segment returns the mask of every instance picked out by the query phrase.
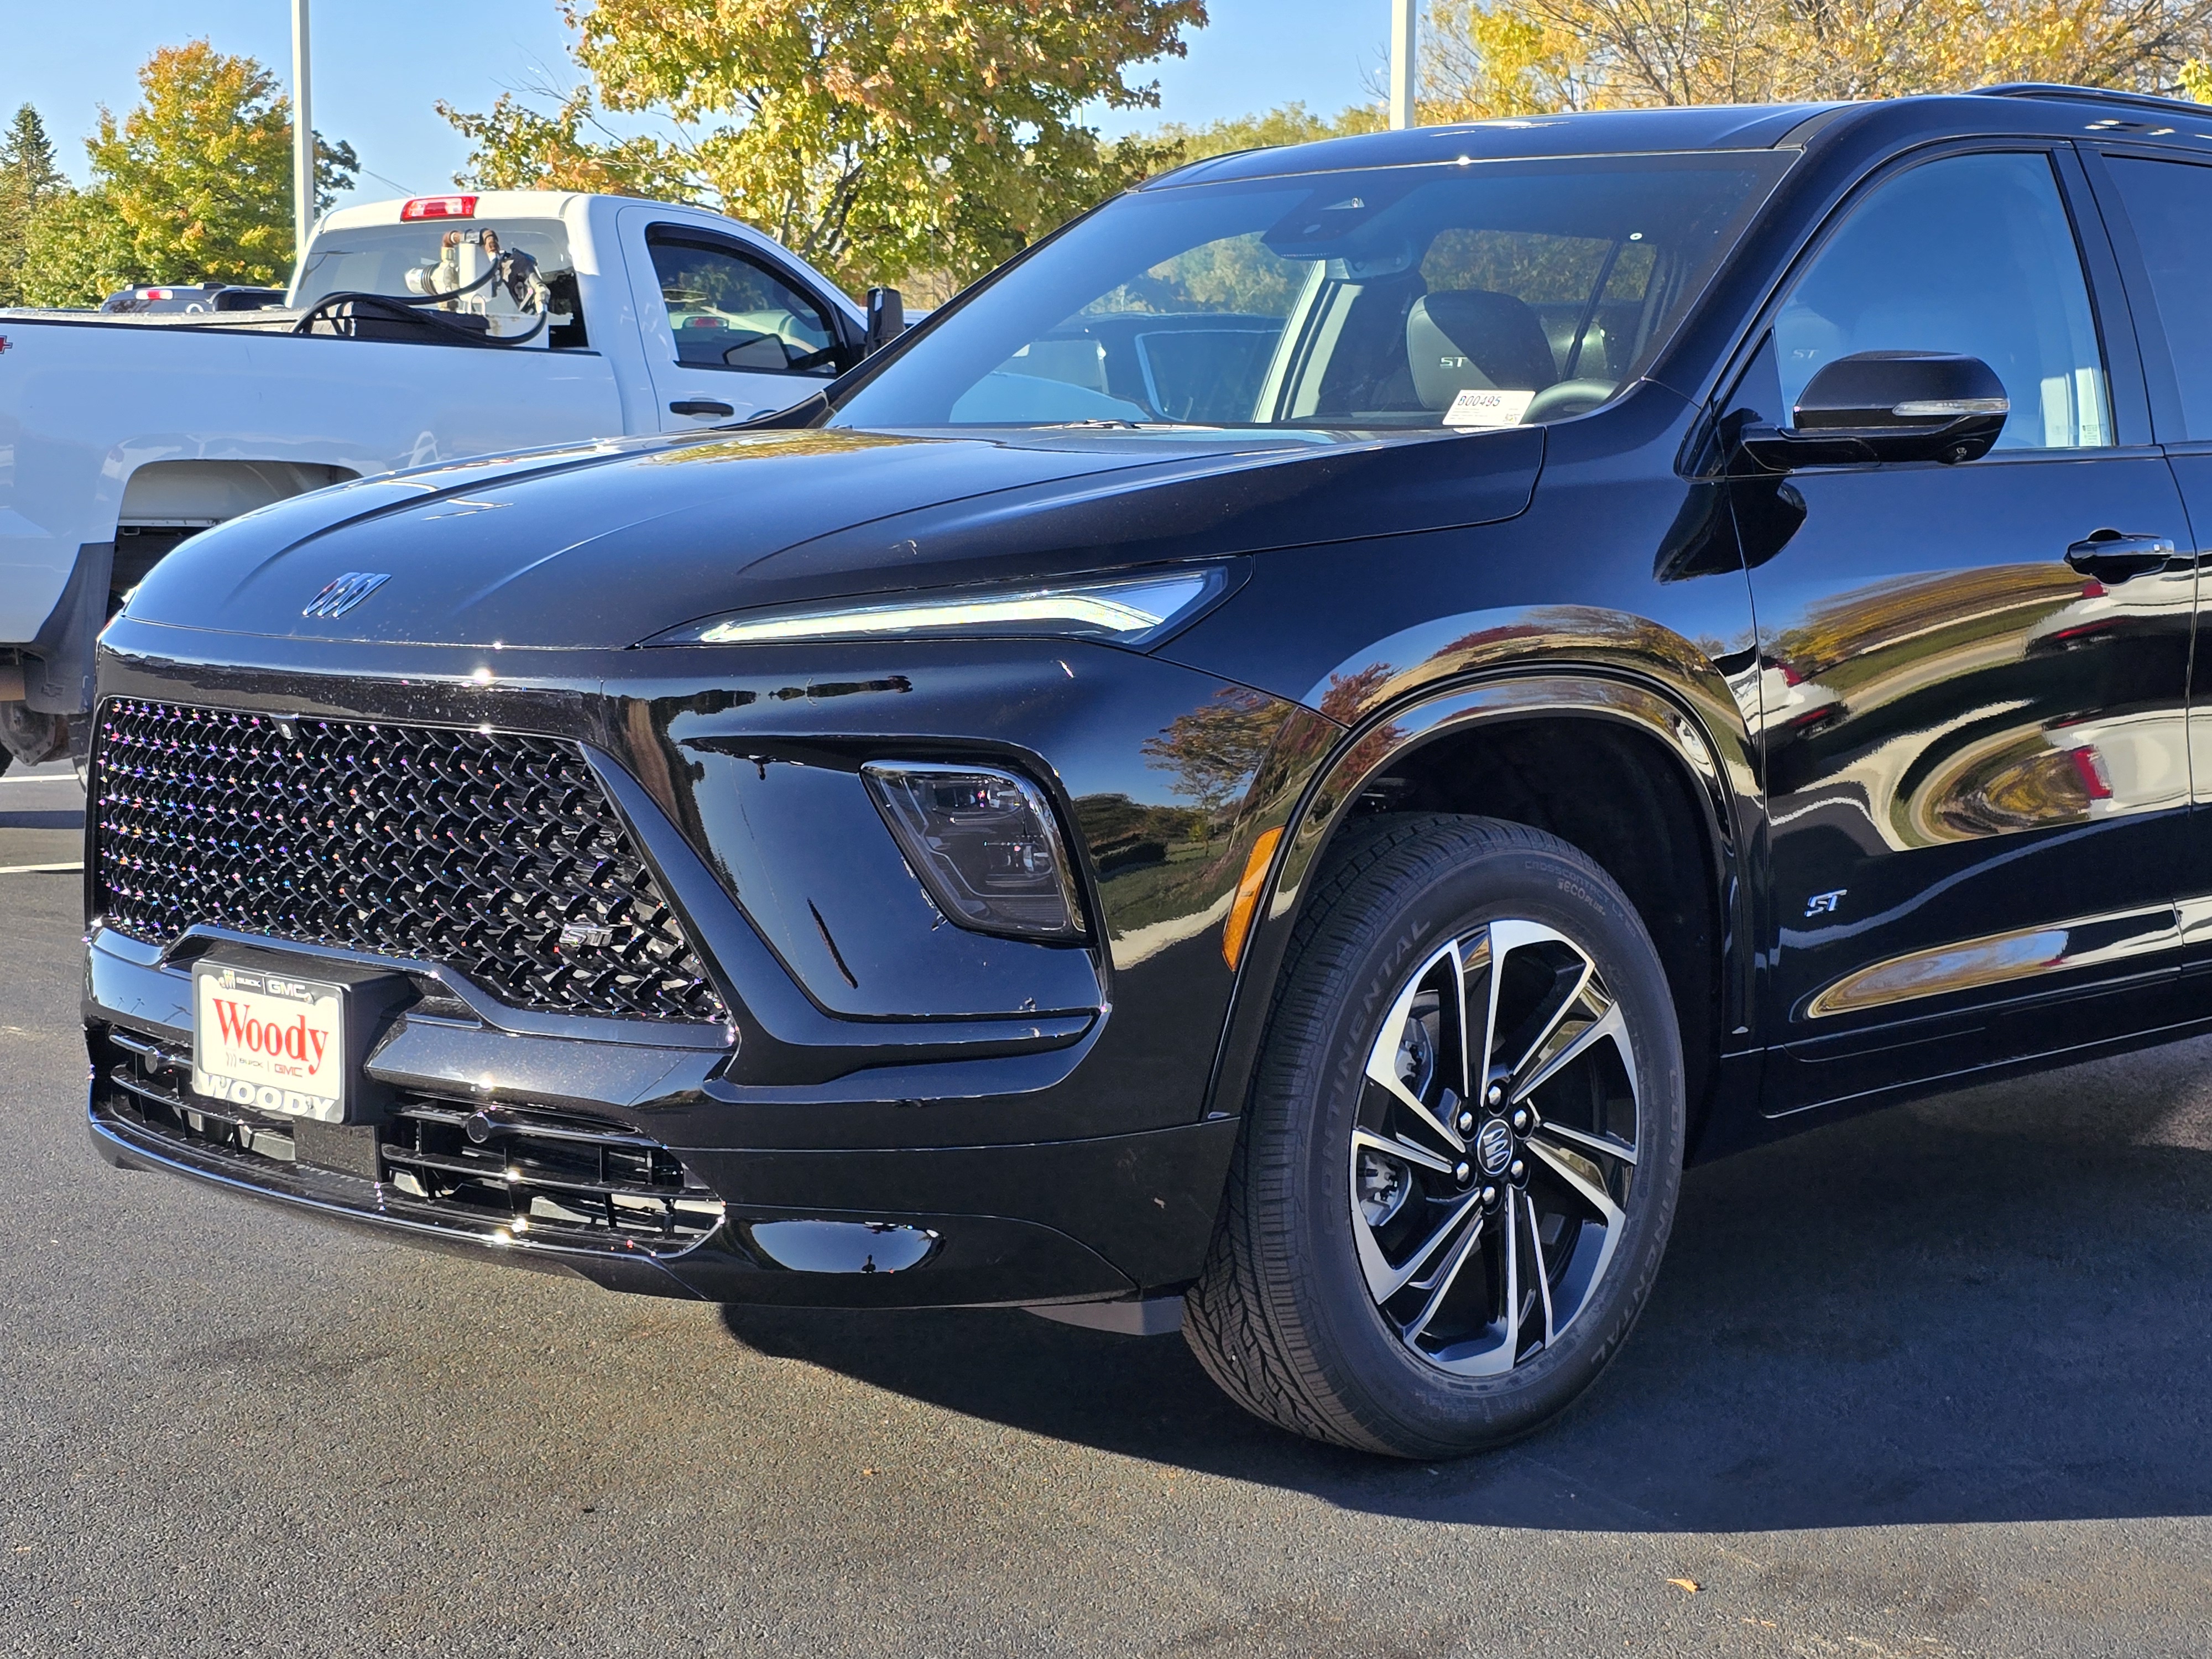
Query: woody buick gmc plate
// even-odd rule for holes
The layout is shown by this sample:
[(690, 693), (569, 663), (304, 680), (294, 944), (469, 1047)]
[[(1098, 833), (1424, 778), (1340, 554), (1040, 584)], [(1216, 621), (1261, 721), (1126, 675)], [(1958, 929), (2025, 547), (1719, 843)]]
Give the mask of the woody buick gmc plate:
[(194, 969), (193, 1091), (208, 1100), (327, 1122), (343, 1121), (346, 1104), (343, 991), (335, 984), (204, 960)]

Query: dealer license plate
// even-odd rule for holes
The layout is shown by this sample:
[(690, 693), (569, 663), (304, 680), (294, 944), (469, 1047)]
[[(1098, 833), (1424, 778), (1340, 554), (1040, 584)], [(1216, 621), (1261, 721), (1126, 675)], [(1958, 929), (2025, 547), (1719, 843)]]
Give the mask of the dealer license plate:
[(343, 992), (338, 985), (203, 959), (194, 966), (193, 1091), (208, 1100), (329, 1122), (344, 1121), (346, 1097)]

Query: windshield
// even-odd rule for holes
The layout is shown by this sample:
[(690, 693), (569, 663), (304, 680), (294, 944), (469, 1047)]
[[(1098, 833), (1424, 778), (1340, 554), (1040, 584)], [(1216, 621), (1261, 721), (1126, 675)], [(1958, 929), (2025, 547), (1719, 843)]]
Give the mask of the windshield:
[(831, 424), (873, 427), (1226, 426), (1350, 430), (1492, 427), (1557, 419), (1601, 405), (1648, 364), (1788, 159), (1768, 151), (1430, 165), (1152, 189), (1119, 198), (991, 281), (844, 399)]

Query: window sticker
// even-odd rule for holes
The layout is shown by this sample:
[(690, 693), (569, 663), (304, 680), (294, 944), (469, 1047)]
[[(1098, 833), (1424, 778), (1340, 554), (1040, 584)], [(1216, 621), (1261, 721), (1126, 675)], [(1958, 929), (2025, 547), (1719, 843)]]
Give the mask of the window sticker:
[(1483, 428), (1518, 425), (1536, 394), (1531, 390), (1460, 389), (1442, 420), (1445, 427)]

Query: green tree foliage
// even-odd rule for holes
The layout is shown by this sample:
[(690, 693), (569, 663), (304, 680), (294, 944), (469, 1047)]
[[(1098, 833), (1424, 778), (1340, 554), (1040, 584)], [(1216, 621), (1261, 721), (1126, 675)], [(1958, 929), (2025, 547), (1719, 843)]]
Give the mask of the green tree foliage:
[[(30, 216), (24, 232), (21, 289), (32, 303), (91, 305), (118, 288), (143, 282), (282, 283), (293, 263), (289, 111), (273, 76), (253, 58), (220, 54), (204, 40), (158, 50), (139, 71), (143, 100), (120, 121), (103, 107), (95, 135), (86, 141), (94, 181), (84, 192), (64, 191), (46, 200)], [(350, 145), (318, 139), (317, 207), (322, 209), (351, 183), (359, 164)]]
[(1150, 765), (1175, 773), (1176, 792), (1194, 800), (1209, 822), (1239, 799), (1249, 786), (1283, 722), (1282, 706), (1272, 698), (1238, 686), (1220, 690), (1212, 702), (1176, 717), (1162, 732), (1145, 741), (1140, 749)]
[[(850, 286), (935, 271), (964, 282), (1097, 200), (1158, 168), (1163, 155), (1138, 140), (1109, 147), (1076, 118), (1082, 106), (1156, 107), (1157, 85), (1127, 80), (1127, 66), (1184, 51), (1182, 32), (1206, 21), (1202, 0), (567, 0), (586, 83), (549, 114), (509, 94), (481, 114), (438, 107), (472, 143), (464, 185), (625, 191), (709, 204), (755, 224)], [(665, 117), (670, 137), (617, 137), (605, 129), (600, 111)]]
[(67, 191), (69, 183), (55, 164), (53, 149), (34, 106), (22, 104), (0, 138), (0, 306), (23, 303), (21, 280), (26, 237), (33, 215), (44, 202)]
[(100, 191), (69, 190), (41, 204), (26, 226), (21, 276), (22, 302), (34, 306), (80, 307), (96, 305), (111, 292), (150, 278), (145, 266), (139, 261), (125, 226)]

